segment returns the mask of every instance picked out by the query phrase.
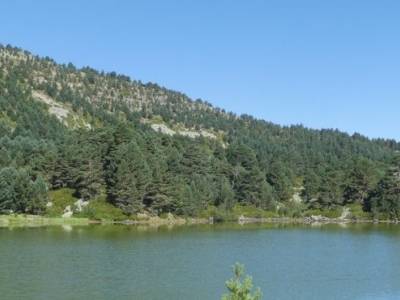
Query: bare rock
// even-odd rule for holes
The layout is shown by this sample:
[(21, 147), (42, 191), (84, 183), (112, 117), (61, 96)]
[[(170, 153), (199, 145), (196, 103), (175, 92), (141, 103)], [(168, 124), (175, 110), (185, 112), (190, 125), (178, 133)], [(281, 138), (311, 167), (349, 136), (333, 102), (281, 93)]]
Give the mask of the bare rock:
[(70, 205), (68, 205), (64, 210), (62, 217), (64, 218), (68, 218), (72, 217), (73, 213), (73, 212)]
[(75, 208), (75, 211), (80, 212), (82, 211), (84, 207), (86, 207), (89, 203), (89, 201), (85, 201), (82, 199), (77, 200), (74, 204)]
[(63, 213), (62, 218), (71, 218), (73, 214), (73, 212), (72, 211), (68, 211), (68, 212)]

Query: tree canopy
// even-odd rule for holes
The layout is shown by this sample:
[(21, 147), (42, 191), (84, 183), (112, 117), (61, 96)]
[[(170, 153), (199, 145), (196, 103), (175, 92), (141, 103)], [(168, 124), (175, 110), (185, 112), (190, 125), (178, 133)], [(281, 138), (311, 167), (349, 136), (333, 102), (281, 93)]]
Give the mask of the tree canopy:
[[(229, 211), (236, 205), (251, 206), (272, 210), (290, 206), (294, 194), (301, 190), (300, 196), (306, 208), (329, 209), (357, 203), (370, 212), (381, 212), (397, 218), (399, 213), (398, 164), (394, 159), (400, 146), (396, 141), (380, 139), (371, 140), (358, 134), (351, 135), (335, 130), (313, 130), (300, 126), (280, 126), (246, 115), (238, 116), (199, 100), (193, 101), (185, 95), (153, 84), (145, 84), (115, 73), (104, 74), (90, 68), (78, 69), (71, 64), (61, 65), (13, 47), (0, 47), (0, 211), (40, 213), (44, 210), (47, 191), (66, 187), (72, 189), (76, 196), (85, 200), (103, 197), (129, 215), (146, 210), (156, 214), (169, 212), (195, 216), (210, 205)], [(167, 134), (153, 128), (154, 124), (172, 129)]]

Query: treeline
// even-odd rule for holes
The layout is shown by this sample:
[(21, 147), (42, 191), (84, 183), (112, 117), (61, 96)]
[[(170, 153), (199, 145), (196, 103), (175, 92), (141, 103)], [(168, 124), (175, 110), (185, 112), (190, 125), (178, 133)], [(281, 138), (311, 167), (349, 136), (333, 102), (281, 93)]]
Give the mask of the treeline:
[[(182, 94), (170, 91), (153, 84), (143, 84), (114, 73), (103, 74), (89, 68), (77, 69), (72, 65), (59, 66), (49, 59), (34, 57), (15, 48), (3, 47), (0, 51), (0, 158), (0, 211), (39, 213), (45, 212), (47, 191), (67, 187), (73, 189), (77, 197), (89, 200), (103, 197), (129, 215), (145, 210), (157, 214), (168, 212), (185, 215), (196, 215), (209, 206), (228, 211), (238, 204), (287, 213), (309, 209), (331, 209), (355, 203), (362, 205), (364, 210), (396, 218), (400, 209), (399, 183), (400, 165), (395, 153), (400, 149), (398, 142), (388, 140), (370, 140), (358, 134), (352, 136), (335, 130), (311, 130), (300, 126), (282, 127), (247, 116), (237, 116), (215, 108), (200, 100), (192, 101)], [(91, 129), (67, 127), (47, 112), (48, 107), (32, 98), (32, 90), (43, 92), (60, 103), (64, 103), (91, 125)], [(156, 115), (169, 125), (179, 124), (196, 130), (209, 129), (223, 133), (223, 139), (191, 138), (159, 134), (140, 121), (144, 118), (150, 121)], [(299, 196), (303, 201), (293, 201), (293, 195)]]
[[(6, 160), (2, 161), (1, 170), (6, 170), (3, 176), (14, 175), (7, 182), (13, 181), (15, 172), (23, 172), (31, 175), (32, 184), (45, 180), (49, 188), (54, 189), (68, 187), (76, 190), (76, 196), (87, 200), (106, 195), (109, 201), (122, 209), (128, 214), (135, 213), (146, 209), (155, 213), (170, 212), (187, 215), (195, 215), (209, 205), (221, 206), (229, 210), (236, 202), (252, 204), (264, 208), (272, 208), (275, 201), (272, 188), (266, 181), (256, 162), (254, 153), (247, 147), (240, 145), (225, 150), (219, 144), (200, 140), (178, 139), (160, 135), (149, 131), (145, 134), (121, 124), (116, 127), (99, 128), (91, 131), (81, 130), (69, 132), (54, 148), (54, 144), (19, 136), (13, 139), (6, 137), (0, 138), (0, 146)], [(24, 211), (20, 206), (2, 207), (18, 211)], [(19, 192), (30, 193), (18, 188)], [(229, 162), (235, 160), (235, 167)]]

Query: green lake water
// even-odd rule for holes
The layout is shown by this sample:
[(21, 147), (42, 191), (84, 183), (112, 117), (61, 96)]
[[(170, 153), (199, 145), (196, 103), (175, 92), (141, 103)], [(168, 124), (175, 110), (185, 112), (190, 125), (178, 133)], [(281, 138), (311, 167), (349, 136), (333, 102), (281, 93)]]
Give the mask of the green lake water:
[(225, 290), (224, 281), (231, 277), (231, 266), (238, 261), (245, 264), (247, 270), (253, 277), (255, 285), (261, 287), (265, 299), (400, 299), (400, 225), (326, 225), (318, 227), (309, 226), (257, 225), (221, 225), (149, 229), (131, 226), (110, 226), (93, 225), (76, 227), (0, 228), (0, 299), (94, 299), (219, 299)]

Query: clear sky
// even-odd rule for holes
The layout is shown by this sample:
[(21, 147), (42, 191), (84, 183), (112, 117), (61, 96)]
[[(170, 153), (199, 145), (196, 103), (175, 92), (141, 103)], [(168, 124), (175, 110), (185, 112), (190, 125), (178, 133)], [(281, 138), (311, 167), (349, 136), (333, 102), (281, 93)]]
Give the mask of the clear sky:
[(40, 55), (49, 56), (62, 63), (71, 62), (78, 66), (88, 65), (100, 70), (115, 71), (145, 82), (152, 81), (169, 88), (181, 91), (194, 98), (201, 98), (235, 113), (246, 113), (280, 124), (301, 124), (315, 128), (337, 128), (352, 133), (356, 131), (371, 137), (384, 137), (400, 139), (400, 0), (292, 0), (236, 1), (208, 0), (196, 1), (148, 0), (144, 1), (102, 0), (2, 0), (0, 4), (0, 43), (18, 46)]

